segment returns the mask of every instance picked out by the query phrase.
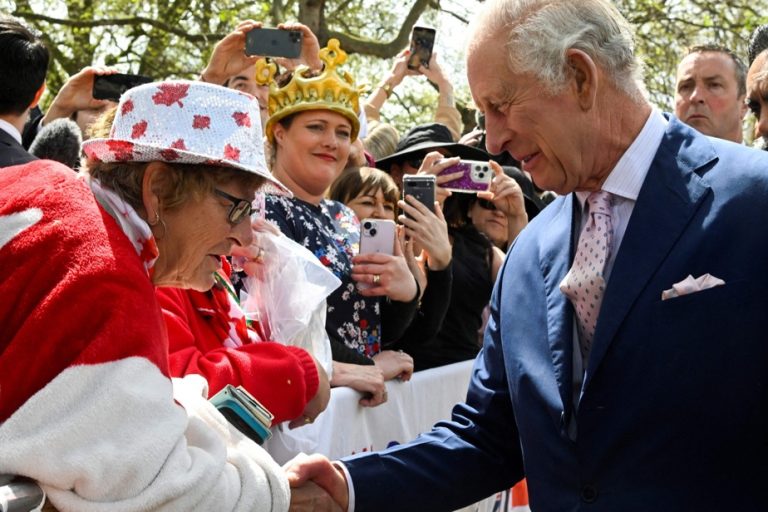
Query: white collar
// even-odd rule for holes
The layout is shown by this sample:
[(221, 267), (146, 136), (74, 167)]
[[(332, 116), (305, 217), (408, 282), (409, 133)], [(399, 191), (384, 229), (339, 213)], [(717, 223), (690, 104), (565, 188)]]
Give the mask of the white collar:
[[(654, 108), (651, 112), (641, 131), (619, 160), (602, 185), (602, 189), (617, 196), (636, 201), (643, 183), (663, 138), (668, 122), (661, 112)], [(578, 191), (576, 194), (582, 207), (591, 191)]]
[(4, 119), (0, 119), (0, 129), (6, 132), (10, 135), (20, 144), (22, 144), (22, 139), (21, 134), (16, 127)]

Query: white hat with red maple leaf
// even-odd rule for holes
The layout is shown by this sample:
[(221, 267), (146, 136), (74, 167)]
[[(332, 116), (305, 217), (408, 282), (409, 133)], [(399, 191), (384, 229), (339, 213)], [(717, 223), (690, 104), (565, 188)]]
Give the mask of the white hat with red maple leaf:
[(91, 139), (83, 143), (83, 150), (88, 158), (103, 162), (146, 162), (159, 161), (181, 164), (202, 164), (235, 168), (262, 176), (268, 180), (267, 191), (291, 196), (290, 190), (272, 176), (266, 164), (258, 103), (254, 97), (234, 90), (203, 82), (175, 80), (146, 84), (130, 89), (121, 98), (108, 138)]

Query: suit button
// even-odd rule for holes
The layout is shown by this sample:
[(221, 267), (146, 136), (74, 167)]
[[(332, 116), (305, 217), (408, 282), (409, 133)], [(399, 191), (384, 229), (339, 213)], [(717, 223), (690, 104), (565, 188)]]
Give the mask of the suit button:
[(597, 488), (591, 485), (586, 485), (581, 488), (580, 495), (581, 500), (586, 503), (593, 503), (597, 500), (598, 492)]

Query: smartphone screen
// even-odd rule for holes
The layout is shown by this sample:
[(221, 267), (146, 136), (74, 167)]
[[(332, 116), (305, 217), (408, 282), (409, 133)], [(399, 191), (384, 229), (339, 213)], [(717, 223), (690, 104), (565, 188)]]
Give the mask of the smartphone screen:
[(267, 57), (282, 57), (294, 59), (300, 57), (303, 37), (302, 31), (288, 30), (284, 30), (272, 28), (254, 28), (246, 34), (246, 44), (245, 53), (248, 55), (255, 55)]
[(94, 76), (92, 95), (94, 99), (105, 100), (110, 100), (116, 102), (120, 100), (121, 95), (131, 88), (154, 81), (150, 77), (141, 75), (123, 74), (100, 75)]
[[(427, 207), (430, 211), (434, 211), (435, 193), (435, 175), (403, 175), (403, 200), (407, 195), (411, 195)], [(409, 217), (407, 212), (405, 216)]]
[(411, 39), (410, 54), (407, 65), (409, 69), (417, 70), (421, 64), (423, 65), (428, 68), (432, 53), (435, 39), (435, 29), (426, 27), (414, 26), (412, 32)]

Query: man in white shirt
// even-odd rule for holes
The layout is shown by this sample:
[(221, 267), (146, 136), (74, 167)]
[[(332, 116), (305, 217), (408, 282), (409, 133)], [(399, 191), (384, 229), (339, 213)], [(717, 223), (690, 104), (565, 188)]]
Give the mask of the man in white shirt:
[(49, 59), (49, 53), (42, 40), (23, 24), (11, 17), (1, 15), (0, 20), (0, 83), (0, 168), (26, 163), (35, 159), (21, 146), (21, 133), (31, 109), (36, 106), (45, 88), (45, 80)]

